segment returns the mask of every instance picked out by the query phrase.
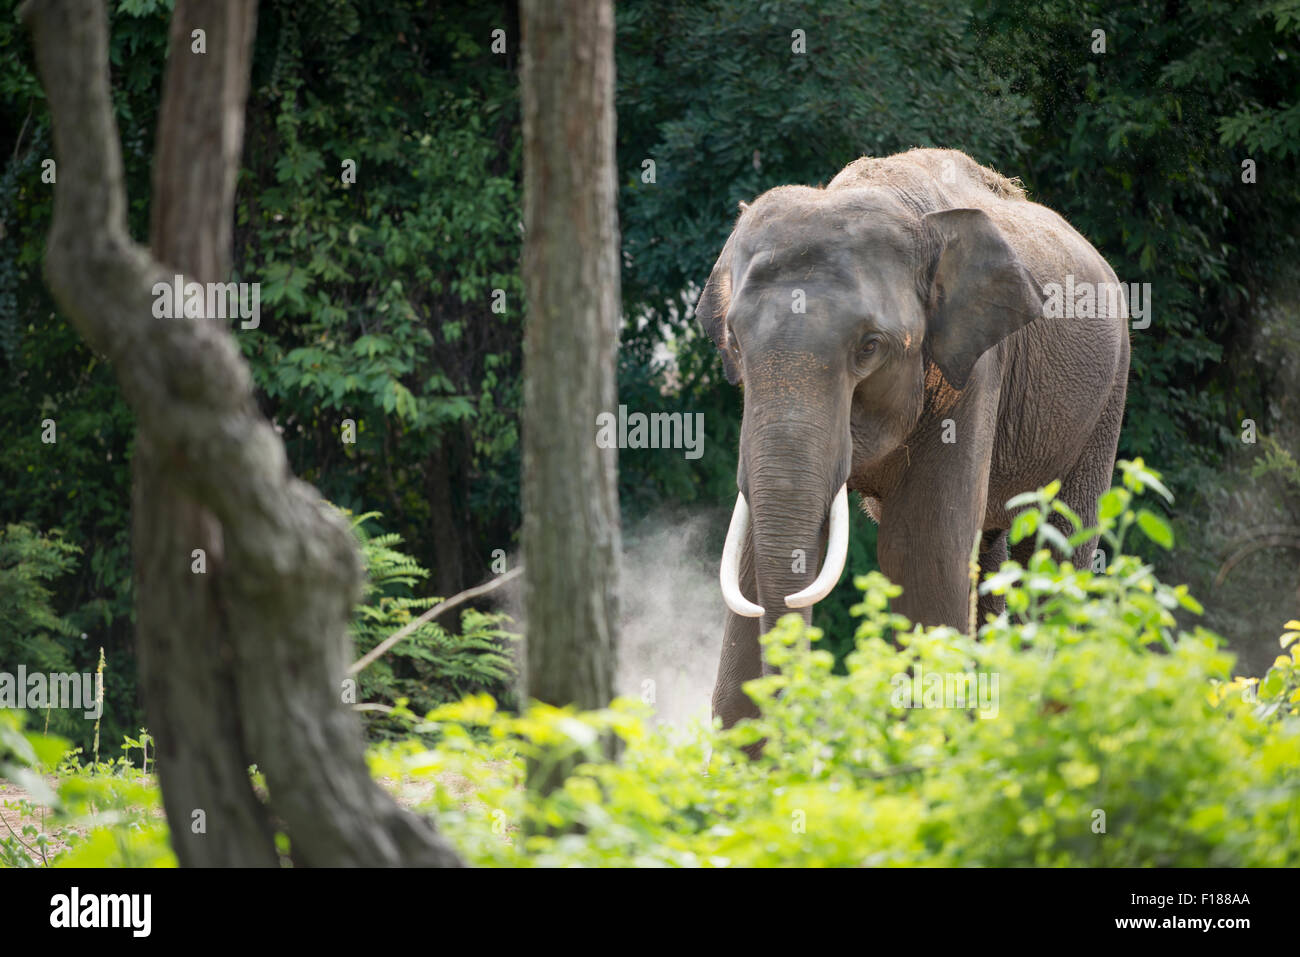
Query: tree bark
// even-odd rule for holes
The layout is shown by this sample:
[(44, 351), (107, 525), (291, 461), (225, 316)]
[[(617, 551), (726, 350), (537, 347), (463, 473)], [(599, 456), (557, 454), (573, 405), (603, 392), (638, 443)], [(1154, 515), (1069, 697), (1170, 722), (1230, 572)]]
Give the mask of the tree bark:
[[(225, 568), (220, 521), (176, 484), (167, 463), (167, 450), (141, 429), (134, 446), (132, 514), (138, 661), (146, 718), (158, 741), (157, 766), (174, 847), (182, 866), (274, 866), (276, 859), (267, 812), (246, 784), (252, 757), (247, 753), (240, 724), (231, 646), (219, 588)], [(177, 272), (202, 283), (226, 280), (231, 269), (231, 216), (247, 92), (249, 58), (255, 25), (255, 2), (231, 0), (224, 17), (213, 0), (181, 1), (173, 12), (152, 172), (151, 245), (154, 258)], [(208, 815), (232, 831), (230, 841), (213, 842), (187, 824), (194, 811), (218, 801), (221, 809)], [(207, 572), (196, 575), (186, 560), (194, 549), (203, 549)], [(191, 53), (191, 30), (204, 29), (208, 54)], [(218, 715), (216, 734), (206, 729)]]
[[(442, 446), (434, 449), (425, 464), (426, 486), (430, 510), (430, 525), (435, 553), (433, 580), (435, 595), (448, 597), (462, 591), (466, 580), (462, 563), (463, 554), (461, 536), (456, 521), (451, 478), (453, 473), (448, 459), (453, 439), (448, 434)], [(459, 631), (457, 621), (444, 622), (443, 627), (452, 631)]]
[[(177, 0), (158, 136), (153, 217), (154, 258), (127, 235), (121, 156), (108, 87), (107, 24), (103, 0), (29, 0), (24, 8), (53, 119), (57, 182), (44, 267), (50, 291), (92, 348), (109, 358), (137, 421), (134, 514), (141, 693), (159, 752), (159, 773), (175, 849), (184, 865), (274, 865), (271, 816), (283, 822), (296, 864), (325, 866), (456, 865), (460, 860), (428, 822), (402, 810), (368, 776), (359, 720), (343, 703), (341, 690), (350, 656), (347, 628), (362, 578), (357, 546), (346, 522), (288, 470), (283, 444), (256, 408), (248, 369), (224, 324), (212, 319), (154, 318), (154, 286), (181, 271), (187, 281), (223, 280), (229, 268), (230, 225), (254, 22), (255, 0)], [(253, 761), (266, 773), (270, 806), (258, 802), (246, 772)], [(207, 53), (191, 53), (191, 29), (206, 31)], [(190, 571), (195, 547), (206, 550), (206, 574)]]
[(616, 449), (600, 449), (595, 442), (597, 413), (617, 411), (616, 358), (620, 317), (619, 239), (616, 208), (613, 13), (609, 0), (526, 0), (521, 4), (525, 230), (523, 271), (528, 307), (524, 352), (523, 470), (523, 544), (527, 638), (527, 692), (549, 704), (604, 708), (613, 696), (617, 641), (617, 584), (620, 553)]

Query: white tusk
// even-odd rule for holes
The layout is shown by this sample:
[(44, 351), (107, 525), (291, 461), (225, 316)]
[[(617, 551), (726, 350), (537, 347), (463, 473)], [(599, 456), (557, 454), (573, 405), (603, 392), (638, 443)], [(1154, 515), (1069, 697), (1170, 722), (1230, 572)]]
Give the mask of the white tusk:
[(763, 608), (745, 598), (740, 589), (739, 576), (740, 551), (749, 530), (750, 520), (749, 508), (743, 494), (739, 493), (723, 550), (720, 572), (720, 584), (724, 600), (728, 608), (737, 615), (750, 618), (759, 618), (765, 613)]
[(830, 512), (830, 528), (825, 562), (816, 580), (805, 589), (786, 598), (786, 605), (791, 608), (801, 608), (813, 605), (825, 598), (833, 589), (840, 579), (846, 561), (849, 532), (847, 485), (842, 485), (832, 504)]

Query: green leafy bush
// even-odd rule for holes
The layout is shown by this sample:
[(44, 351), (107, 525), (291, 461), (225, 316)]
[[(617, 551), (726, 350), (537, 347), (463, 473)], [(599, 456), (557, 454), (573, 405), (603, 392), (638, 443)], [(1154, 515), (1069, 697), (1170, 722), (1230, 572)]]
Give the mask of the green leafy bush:
[(0, 816), (0, 867), (157, 867), (176, 866), (156, 781), (131, 765), (128, 756), (130, 748), (140, 748), (149, 736), (142, 730), (140, 740), (125, 739), (122, 756), (113, 762), (81, 762), (81, 750), (58, 736), (23, 731), (23, 712), (0, 709), (0, 781), (10, 781), (22, 789), (16, 797), (0, 789)]
[[(650, 731), (642, 706), (626, 700), (589, 715), (537, 705), (518, 717), (499, 712), (485, 695), (438, 709), (427, 720), (442, 738), (434, 750), (409, 742), (376, 756), (377, 771), (433, 780), (438, 823), (472, 862), (497, 865), (1270, 866), (1300, 864), (1300, 732), (1295, 693), (1299, 641), (1260, 685), (1230, 680), (1231, 659), (1208, 630), (1180, 631), (1174, 609), (1199, 610), (1186, 589), (1159, 583), (1150, 566), (1118, 550), (1133, 527), (1167, 545), (1168, 525), (1134, 503), (1146, 489), (1163, 489), (1158, 476), (1138, 462), (1121, 464), (1125, 484), (1104, 496), (1098, 528), (1117, 553), (1103, 573), (1058, 562), (1046, 545), (1060, 536), (1047, 517), (1064, 509), (1051, 486), (1025, 498), (1018, 534), (1035, 536), (1040, 547), (1025, 568), (1009, 561), (980, 587), (1004, 594), (1009, 611), (985, 623), (975, 639), (951, 628), (917, 628), (887, 608), (899, 589), (877, 573), (858, 577), (860, 620), (846, 675), (835, 675), (820, 632), (789, 615), (762, 642), (778, 673), (746, 685), (763, 710), (761, 719), (716, 734), (700, 727)], [(559, 791), (543, 797), (524, 788), (524, 760), (557, 761), (576, 755), (584, 759)], [(625, 746), (617, 763), (601, 759), (600, 735), (616, 733)], [(765, 741), (760, 759), (747, 760), (741, 748)], [(1074, 516), (1075, 540), (1091, 536)]]

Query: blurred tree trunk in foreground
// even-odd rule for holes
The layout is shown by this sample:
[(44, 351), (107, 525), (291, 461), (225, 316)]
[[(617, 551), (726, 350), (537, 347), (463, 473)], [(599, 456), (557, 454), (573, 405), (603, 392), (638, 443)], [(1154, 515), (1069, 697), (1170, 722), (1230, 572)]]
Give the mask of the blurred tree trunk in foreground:
[(617, 592), (620, 543), (617, 491), (617, 450), (599, 448), (595, 442), (597, 414), (617, 410), (616, 357), (620, 316), (619, 238), (616, 207), (613, 14), (610, 2), (526, 0), (521, 4), (525, 230), (523, 274), (528, 307), (524, 352), (523, 467), (522, 486), (528, 695), (549, 704), (604, 708), (613, 696), (617, 646)]
[[(24, 8), (53, 119), (57, 182), (45, 260), (45, 277), (58, 303), (93, 349), (110, 360), (136, 419), (134, 518), (138, 644), (142, 693), (150, 728), (158, 744), (158, 768), (173, 844), (182, 865), (276, 865), (273, 819), (288, 833), (293, 861), (301, 866), (456, 865), (459, 858), (426, 821), (400, 809), (368, 776), (359, 720), (342, 701), (350, 644), (347, 631), (362, 575), (356, 542), (344, 520), (290, 473), (281, 441), (256, 408), (248, 369), (225, 323), (209, 318), (155, 319), (155, 283), (225, 281), (230, 267), (231, 219), (255, 18), (255, 0), (176, 0), (160, 116), (152, 204), (152, 256), (128, 236), (122, 163), (108, 84), (106, 8), (102, 0), (30, 0)], [(270, 798), (265, 805), (252, 790), (247, 768), (255, 762), (265, 774)]]

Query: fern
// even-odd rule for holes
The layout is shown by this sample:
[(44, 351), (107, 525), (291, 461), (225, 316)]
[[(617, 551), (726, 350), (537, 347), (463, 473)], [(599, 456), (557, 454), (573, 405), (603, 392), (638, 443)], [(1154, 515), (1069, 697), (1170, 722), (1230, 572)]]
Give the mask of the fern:
[[(437, 621), (424, 623), (359, 674), (359, 702), (392, 706), (404, 699), (412, 710), (420, 714), (469, 694), (487, 692), (499, 698), (509, 690), (516, 672), (511, 644), (518, 636), (503, 629), (507, 615), (467, 609), (461, 613), (459, 632), (450, 631)], [(354, 517), (346, 510), (362, 548), (367, 577), (351, 628), (358, 654), (364, 653), (441, 601), (442, 597), (416, 597), (415, 593), (428, 579), (430, 572), (398, 548), (404, 541), (398, 533), (369, 532), (366, 525), (382, 516), (372, 511)], [(386, 737), (407, 730), (376, 710), (364, 711), (372, 733)]]

